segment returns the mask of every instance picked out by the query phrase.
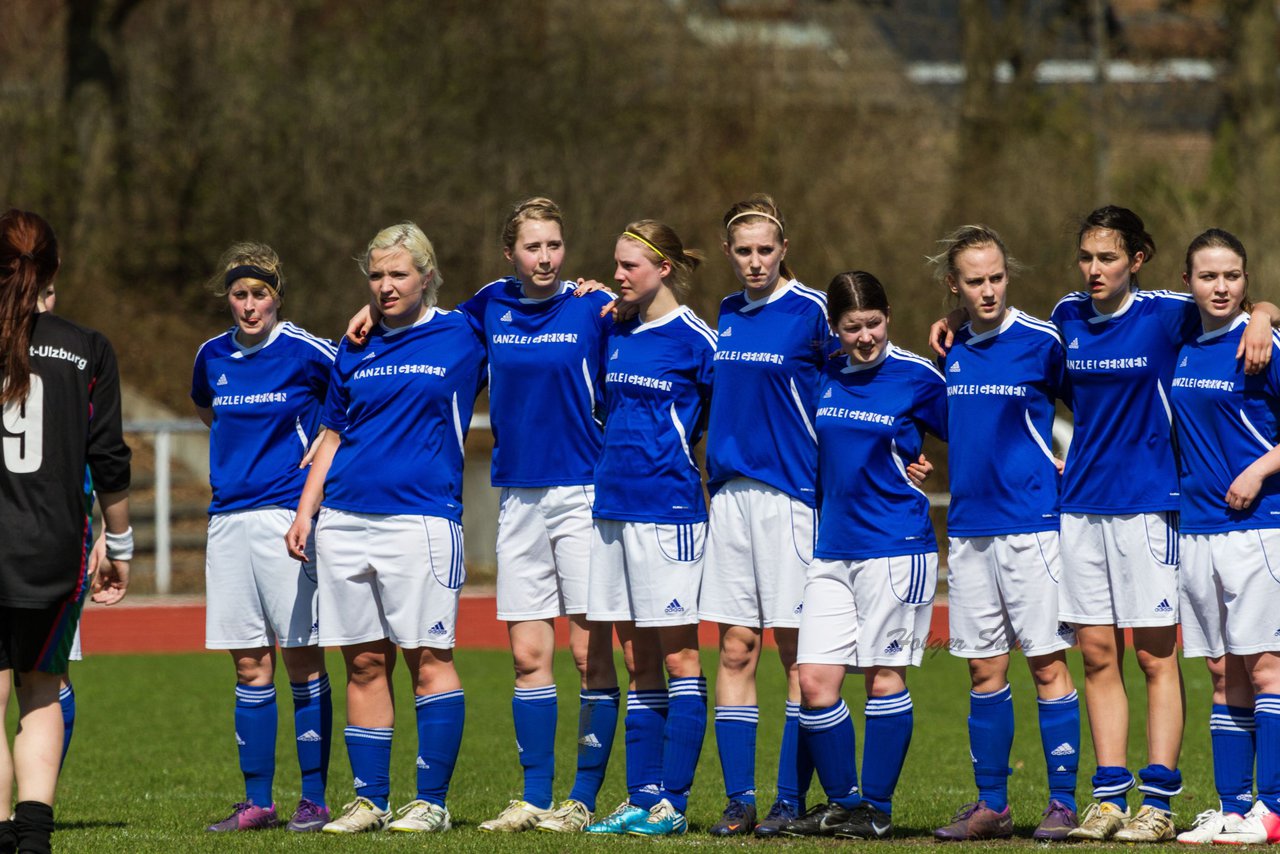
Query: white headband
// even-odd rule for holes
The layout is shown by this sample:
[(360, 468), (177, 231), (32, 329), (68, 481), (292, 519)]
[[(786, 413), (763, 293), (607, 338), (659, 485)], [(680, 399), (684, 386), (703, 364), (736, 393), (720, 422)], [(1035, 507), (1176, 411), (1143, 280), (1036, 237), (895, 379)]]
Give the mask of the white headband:
[(776, 224), (779, 229), (780, 233), (786, 233), (783, 224), (777, 217), (765, 212), (754, 210), (748, 210), (735, 215), (725, 225), (727, 233), (732, 223), (743, 217), (754, 216), (765, 218)]

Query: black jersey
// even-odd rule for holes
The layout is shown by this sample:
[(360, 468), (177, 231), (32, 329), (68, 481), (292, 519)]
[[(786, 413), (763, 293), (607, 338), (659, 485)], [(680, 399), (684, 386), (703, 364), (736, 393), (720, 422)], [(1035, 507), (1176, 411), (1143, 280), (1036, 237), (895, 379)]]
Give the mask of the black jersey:
[(104, 494), (129, 488), (131, 453), (122, 435), (120, 389), (117, 363), (111, 345), (102, 334), (48, 313), (37, 315), (30, 348), (31, 389), (25, 402), (5, 405), (0, 433), (0, 607), (48, 607), (80, 595), (86, 582), (91, 487)]

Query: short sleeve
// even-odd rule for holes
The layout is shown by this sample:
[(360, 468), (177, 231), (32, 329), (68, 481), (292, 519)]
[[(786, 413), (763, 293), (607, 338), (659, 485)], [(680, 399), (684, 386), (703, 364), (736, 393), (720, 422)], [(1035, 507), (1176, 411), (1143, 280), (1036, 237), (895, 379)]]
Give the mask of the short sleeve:
[(349, 423), (347, 410), (349, 402), (349, 397), (339, 369), (342, 354), (346, 348), (345, 340), (339, 347), (338, 357), (330, 369), (321, 420), (322, 425), (331, 430), (340, 434), (345, 431)]
[(207, 367), (207, 345), (201, 347), (196, 356), (193, 368), (190, 396), (196, 406), (205, 409), (212, 407), (213, 391), (208, 384)]
[(92, 341), (96, 369), (90, 388), (90, 419), (86, 458), (95, 489), (103, 493), (119, 492), (129, 488), (131, 477), (131, 452), (123, 438), (121, 395), (118, 367), (114, 351), (105, 337), (94, 332)]
[(457, 306), (457, 310), (466, 318), (474, 332), (482, 341), (484, 337), (484, 312), (489, 300), (489, 292), (494, 285), (488, 285), (469, 299)]
[(944, 441), (948, 441), (946, 402), (947, 404), (947, 393), (945, 380), (929, 370), (919, 384), (916, 399), (916, 411), (913, 416), (924, 428)]
[(1061, 343), (1055, 339), (1045, 351), (1045, 379), (1048, 392), (1055, 398), (1063, 402), (1069, 409), (1072, 405), (1070, 377), (1066, 367), (1066, 356), (1065, 351)]

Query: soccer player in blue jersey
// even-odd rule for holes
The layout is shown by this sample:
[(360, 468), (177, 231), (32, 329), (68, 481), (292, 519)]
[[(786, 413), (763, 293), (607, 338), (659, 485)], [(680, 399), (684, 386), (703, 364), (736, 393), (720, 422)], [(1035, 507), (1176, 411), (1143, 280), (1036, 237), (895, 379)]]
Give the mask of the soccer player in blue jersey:
[[(382, 319), (362, 346), (343, 341), (339, 347), (321, 420), (327, 428), (285, 542), (294, 558), (305, 560), (313, 515), (320, 510), (316, 531), (321, 643), (341, 647), (347, 673), (347, 747), (357, 797), (322, 830), (335, 834), (384, 829), (406, 832), (439, 832), (451, 827), (445, 799), (461, 740), (466, 707), (452, 652), (460, 591), (465, 579), (461, 518), (463, 447), (476, 395), (484, 379), (484, 350), (465, 316), (433, 307), (441, 279), (433, 246), (417, 225), (405, 223), (381, 230), (369, 244), (361, 264)], [(416, 795), (391, 822), (389, 774), (394, 717), (392, 680), (397, 645), (402, 651), (413, 684), (418, 740)]]
[[(612, 626), (588, 624), (585, 612), (592, 525), (593, 476), (604, 434), (598, 411), (602, 406), (604, 337), (613, 320), (600, 313), (611, 295), (577, 296), (599, 283), (559, 279), (565, 250), (562, 211), (553, 200), (536, 196), (515, 204), (502, 229), (503, 251), (515, 274), (490, 283), (459, 307), (483, 339), (489, 355), (490, 416), (495, 440), (490, 480), (502, 490), (497, 543), (497, 606), (499, 619), (507, 620), (516, 673), (512, 710), (525, 785), (522, 799), (512, 800), (498, 817), (480, 824), (482, 831), (578, 831), (590, 822), (611, 751), (620, 701), (611, 645)], [(568, 615), (570, 651), (581, 674), (577, 776), (569, 796), (557, 805), (552, 802), (557, 705), (552, 665), (555, 643), (553, 618)], [(353, 344), (369, 330), (370, 309), (362, 309), (352, 321)]]
[[(826, 295), (797, 282), (786, 261), (785, 219), (770, 196), (759, 194), (735, 204), (724, 214), (724, 251), (742, 288), (720, 302), (715, 392), (712, 397), (707, 438), (709, 484), (712, 494), (699, 617), (720, 624), (719, 661), (716, 682), (715, 731), (728, 803), (720, 820), (709, 831), (714, 835), (773, 835), (804, 811), (804, 796), (813, 770), (809, 758), (798, 751), (800, 691), (795, 659), (806, 572), (812, 558), (815, 528), (817, 445), (813, 425), (821, 368), (838, 347), (826, 320)], [(756, 823), (755, 765), (758, 706), (755, 677), (765, 628), (772, 628), (789, 685), (775, 800), (763, 822)]]
[[(1173, 375), (1171, 400), (1177, 429), (1180, 478), (1181, 613), (1185, 656), (1206, 658), (1213, 688), (1210, 730), (1219, 809), (1202, 812), (1193, 828), (1177, 837), (1183, 843), (1267, 844), (1280, 841), (1280, 614), (1280, 383), (1280, 333), (1272, 333), (1273, 357), (1265, 372), (1247, 376), (1236, 356), (1250, 312), (1246, 249), (1233, 234), (1214, 228), (1196, 237), (1187, 249), (1184, 278), (1198, 309), (1203, 333), (1182, 347)], [(1255, 757), (1258, 798), (1252, 801)]]
[(704, 432), (717, 335), (679, 301), (702, 257), (686, 248), (672, 228), (650, 219), (631, 223), (616, 242), (615, 257), (620, 306), (637, 309), (637, 316), (614, 327), (607, 338), (605, 446), (595, 472), (595, 527), (588, 596), (588, 619), (614, 622), (623, 645), (630, 681), (626, 722), (628, 799), (613, 814), (587, 827), (588, 832), (660, 836), (685, 833), (687, 802), (706, 727), (706, 687), (697, 652), (698, 600), (707, 515), (699, 468), (692, 451)]
[[(928, 633), (937, 573), (937, 548), (926, 495), (907, 477), (906, 465), (919, 457), (925, 431), (946, 439), (946, 382), (931, 362), (894, 346), (888, 339), (891, 310), (882, 284), (868, 272), (856, 271), (838, 274), (827, 290), (827, 312), (832, 331), (838, 336), (844, 356), (826, 364), (816, 415), (820, 499), (817, 543), (806, 586), (797, 652), (802, 700), (800, 733), (828, 799), (782, 829), (786, 835), (828, 835), (857, 839), (880, 839), (892, 834), (892, 798), (911, 738), (914, 706), (906, 684), (906, 666), (920, 664)], [(867, 698), (861, 787), (855, 763), (855, 735), (840, 689), (850, 667), (864, 671)]]
[(291, 525), (307, 473), (299, 464), (320, 432), (320, 417), (336, 347), (280, 318), (285, 282), (278, 254), (262, 243), (237, 243), (224, 252), (210, 286), (227, 301), (235, 325), (201, 345), (195, 360), (190, 393), (200, 419), (209, 427), (211, 501), (206, 561), (206, 648), (229, 650), (236, 670), (234, 726), (246, 796), (227, 818), (207, 827), (211, 832), (273, 828), (279, 823), (272, 793), (277, 727), (277, 706), (274, 680), (277, 643), (292, 687), (297, 749), (302, 778), (301, 799), (288, 826), (293, 831), (318, 831), (330, 817), (325, 798), (331, 727), (331, 696), (316, 624), (315, 561), (311, 549), (302, 567), (278, 546)]
[(961, 328), (945, 361), (948, 401), (950, 487), (948, 585), (951, 652), (968, 660), (971, 679), (969, 734), (978, 799), (962, 807), (951, 823), (934, 833), (942, 841), (1006, 838), (1014, 831), (1007, 782), (1014, 729), (1013, 701), (1008, 676), (1010, 652), (1017, 644), (1024, 652), (1034, 677), (1050, 800), (1033, 837), (1042, 840), (1062, 840), (1077, 823), (1075, 795), (1080, 736), (1079, 705), (1063, 651), (1073, 643), (1073, 630), (1058, 621), (1059, 553), (1059, 467), (1051, 451), (1055, 401), (1066, 397), (1065, 347), (1055, 327), (1007, 305), (1011, 260), (999, 235), (987, 226), (962, 226), (941, 241), (944, 250), (932, 259), (940, 278), (970, 319)]

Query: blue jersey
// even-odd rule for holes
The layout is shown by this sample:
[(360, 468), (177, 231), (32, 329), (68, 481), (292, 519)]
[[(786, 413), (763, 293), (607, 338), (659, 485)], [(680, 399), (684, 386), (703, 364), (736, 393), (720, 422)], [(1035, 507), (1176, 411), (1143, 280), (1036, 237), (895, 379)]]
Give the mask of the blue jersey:
[(909, 481), (905, 468), (920, 457), (925, 429), (946, 440), (946, 382), (931, 362), (889, 343), (878, 361), (867, 365), (851, 364), (846, 356), (827, 362), (815, 420), (818, 438), (820, 502), (816, 557), (835, 560), (853, 560), (930, 553), (937, 549), (926, 495)]
[(683, 306), (657, 320), (642, 324), (638, 318), (615, 326), (607, 340), (605, 445), (595, 472), (594, 515), (599, 518), (658, 523), (705, 522), (707, 515), (699, 468), (692, 452), (704, 429), (710, 395), (716, 343), (715, 333), (688, 308)]
[(262, 343), (246, 349), (235, 340), (235, 328), (203, 343), (196, 355), (190, 395), (196, 406), (214, 411), (210, 432), (210, 480), (213, 498), (208, 511), (214, 513), (277, 505), (296, 509), (308, 471), (298, 466), (317, 433), (336, 349), (332, 342), (316, 337), (287, 321), (278, 323)]
[(339, 347), (322, 422), (343, 436), (325, 482), (324, 506), (367, 514), (411, 514), (461, 520), (462, 500), (463, 445), (477, 394), (484, 378), (485, 349), (464, 315), (432, 308), (416, 325), (390, 330), (379, 323), (363, 345), (353, 346), (345, 339)]
[(814, 417), (822, 366), (839, 347), (828, 326), (825, 295), (793, 280), (783, 284), (766, 299), (751, 301), (743, 290), (724, 299), (720, 305), (716, 359), (716, 390), (711, 403), (707, 442), (709, 485), (712, 491), (729, 480), (742, 477), (758, 480), (814, 507), (816, 503), (817, 450)]
[(591, 484), (602, 443), (603, 429), (597, 415), (602, 403), (604, 341), (607, 329), (613, 325), (612, 317), (600, 318), (602, 307), (614, 298), (605, 291), (574, 297), (575, 285), (566, 281), (558, 293), (542, 300), (525, 299), (518, 278), (504, 278), (488, 284), (460, 307), (482, 336), (488, 351), (490, 414), (494, 438), (491, 475), (493, 486), (532, 487)]
[(1274, 333), (1271, 362), (1263, 373), (1247, 377), (1235, 355), (1249, 317), (1242, 314), (1232, 324), (1205, 334), (1182, 348), (1173, 379), (1172, 401), (1176, 419), (1181, 481), (1180, 531), (1198, 534), (1280, 527), (1280, 476), (1268, 477), (1255, 501), (1241, 512), (1228, 507), (1225, 498), (1230, 485), (1245, 468), (1280, 442), (1280, 333)]
[(1063, 478), (1061, 508), (1063, 512), (1116, 515), (1177, 510), (1179, 501), (1177, 474), (1171, 438), (1171, 412), (1168, 393), (1178, 349), (1199, 332), (1199, 315), (1191, 296), (1167, 291), (1135, 291), (1121, 309), (1110, 315), (1098, 315), (1088, 294), (1079, 291), (1061, 299), (1051, 315), (1065, 342), (1075, 427)]
[(948, 513), (948, 533), (955, 536), (978, 537), (1056, 530), (1059, 524), (1058, 503), (1059, 477), (1051, 451), (1055, 399), (1065, 397), (1065, 349), (1056, 328), (1011, 308), (999, 328), (975, 335), (967, 324), (958, 332), (955, 344), (945, 360), (950, 444), (948, 462), (952, 497)]

